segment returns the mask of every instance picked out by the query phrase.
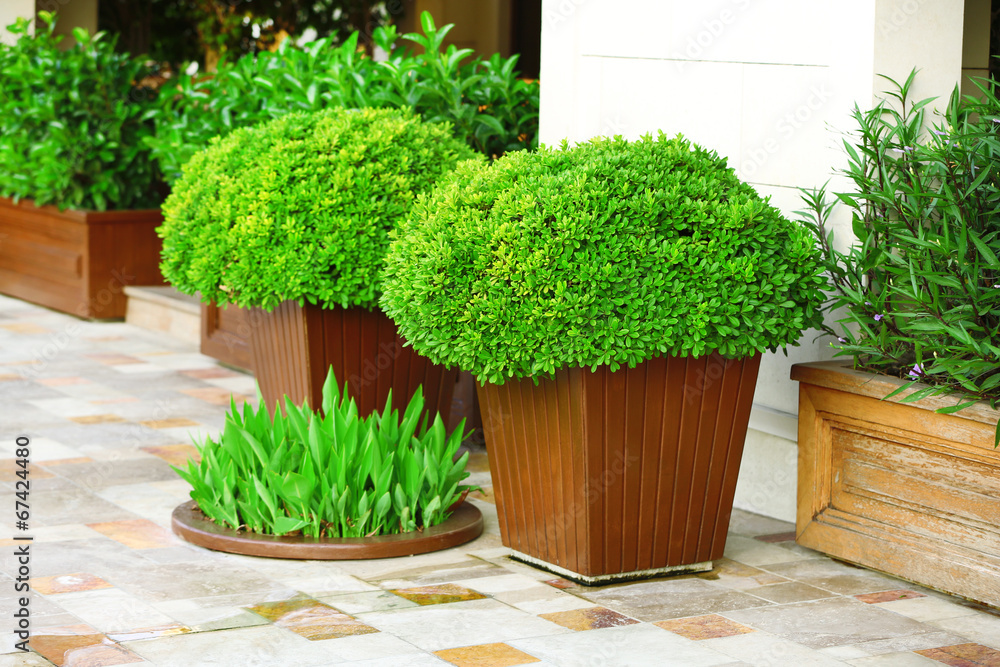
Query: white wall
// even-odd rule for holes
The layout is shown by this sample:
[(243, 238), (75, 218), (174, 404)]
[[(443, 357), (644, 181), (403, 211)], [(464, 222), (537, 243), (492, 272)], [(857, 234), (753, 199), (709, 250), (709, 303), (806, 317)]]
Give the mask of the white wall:
[[(797, 187), (818, 187), (845, 165), (841, 133), (853, 128), (849, 114), (855, 103), (866, 109), (884, 87), (876, 72), (904, 78), (914, 66), (920, 69), (917, 97), (948, 94), (962, 75), (963, 0), (842, 0), (836, 3), (794, 0), (545, 0), (543, 6), (541, 90), (541, 141), (546, 144), (616, 133), (632, 138), (661, 129), (670, 135), (679, 133), (726, 156), (739, 174), (790, 216), (801, 207)], [(788, 379), (791, 363), (831, 357), (827, 341), (812, 342), (817, 332), (808, 332), (799, 347), (767, 356), (762, 364), (736, 501), (737, 507), (792, 521), (795, 516), (797, 386)], [(831, 189), (847, 187), (841, 178), (832, 180)], [(837, 220), (836, 227), (847, 234), (846, 220)]]

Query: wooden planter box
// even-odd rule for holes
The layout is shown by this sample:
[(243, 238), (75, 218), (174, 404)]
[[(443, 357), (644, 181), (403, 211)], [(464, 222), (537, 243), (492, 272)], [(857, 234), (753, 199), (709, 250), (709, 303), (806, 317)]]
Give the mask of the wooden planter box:
[(719, 357), (653, 359), (632, 369), (562, 369), (550, 380), (511, 380), (502, 385), (477, 385), (503, 544), (516, 551), (514, 556), (587, 584), (672, 572), (708, 570), (723, 553), (760, 359), (759, 355), (743, 360), (726, 360)]
[(31, 202), (23, 200), (16, 204), (6, 198), (0, 198), (0, 293), (85, 318), (103, 319), (124, 318), (127, 300), (123, 288), (127, 285), (165, 285), (159, 266), (162, 243), (154, 231), (163, 221), (159, 210), (93, 212), (72, 210), (60, 211), (54, 206), (37, 207)]
[(331, 365), (341, 388), (346, 381), (350, 395), (356, 400), (361, 415), (366, 416), (374, 410), (383, 408), (390, 389), (393, 394), (393, 406), (402, 412), (418, 386), (422, 385), (426, 409), (432, 417), (438, 411), (447, 426), (458, 369), (445, 369), (416, 354), (397, 333), (396, 325), (380, 311), (369, 311), (358, 307), (326, 309), (310, 305), (300, 306), (294, 302), (285, 302), (270, 313), (254, 307), (251, 312), (251, 351), (254, 373), (267, 406), (271, 408), (287, 394), (296, 404), (308, 399), (310, 406), (320, 406), (322, 397), (322, 387)]
[(856, 371), (838, 361), (794, 365), (790, 377), (800, 382), (797, 543), (926, 586), (1000, 607), (1000, 452), (992, 446), (999, 413), (983, 402), (953, 415), (937, 414), (932, 410), (956, 404), (955, 397), (933, 397), (909, 404), (879, 400), (904, 383), (898, 379)]
[(252, 372), (253, 366), (250, 343), (253, 322), (248, 309), (229, 304), (223, 307), (213, 302), (201, 304), (201, 327), (200, 352), (233, 367)]

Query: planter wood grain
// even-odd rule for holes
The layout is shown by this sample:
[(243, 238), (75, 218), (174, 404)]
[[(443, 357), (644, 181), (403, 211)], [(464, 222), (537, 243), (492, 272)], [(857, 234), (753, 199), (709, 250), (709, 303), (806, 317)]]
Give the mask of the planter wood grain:
[(126, 309), (126, 297), (122, 288), (127, 285), (165, 285), (159, 266), (162, 243), (154, 231), (163, 221), (159, 210), (116, 211), (101, 212), (69, 210), (60, 211), (54, 206), (37, 207), (32, 202), (23, 200), (16, 204), (6, 198), (0, 198), (0, 293), (84, 318), (105, 319), (124, 318)]
[(233, 304), (222, 306), (213, 302), (201, 304), (201, 325), (200, 352), (233, 367), (252, 372), (253, 365), (250, 344), (252, 322), (249, 309), (239, 307)]
[(695, 359), (670, 357), (653, 359), (632, 369), (562, 369), (551, 379), (509, 381), (502, 385), (477, 385), (503, 543), (524, 559), (587, 584), (678, 571), (707, 570), (723, 553), (760, 359), (759, 355), (743, 360), (726, 360), (716, 356)]
[(391, 388), (394, 407), (403, 410), (419, 385), (423, 386), (425, 408), (430, 415), (440, 412), (443, 422), (448, 424), (453, 393), (458, 373), (457, 369), (448, 370), (415, 353), (398, 334), (395, 323), (379, 311), (369, 311), (362, 308), (342, 308), (324, 309), (316, 306), (285, 302), (269, 313), (258, 308), (252, 310), (251, 354), (254, 372), (264, 399), (269, 409), (287, 394), (297, 405), (306, 399), (311, 406), (319, 406), (322, 398), (322, 387), (331, 366), (341, 387), (346, 382), (351, 396), (357, 403), (360, 414), (366, 416), (377, 408), (382, 409)]
[(902, 384), (902, 380), (853, 370), (839, 361), (794, 365), (791, 378), (800, 381), (797, 543), (926, 586), (1000, 607), (1000, 452), (994, 448), (994, 431), (1000, 414), (983, 402), (953, 415), (934, 413), (935, 409), (956, 404), (955, 397), (932, 397), (908, 404), (879, 400)]
[(454, 547), (477, 538), (483, 532), (484, 524), (480, 510), (470, 503), (462, 503), (447, 520), (424, 531), (358, 538), (308, 538), (300, 536), (271, 536), (236, 531), (212, 522), (199, 510), (195, 501), (189, 501), (175, 508), (172, 517), (172, 528), (175, 533), (192, 544), (215, 550), (254, 556), (292, 559), (345, 560), (399, 557), (424, 553)]

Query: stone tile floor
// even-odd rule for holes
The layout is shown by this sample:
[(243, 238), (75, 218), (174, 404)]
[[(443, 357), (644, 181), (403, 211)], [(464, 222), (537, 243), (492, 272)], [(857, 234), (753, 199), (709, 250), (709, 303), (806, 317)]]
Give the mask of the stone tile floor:
[[(0, 516), (1, 633), (5, 636), (0, 665), (84, 666), (134, 664), (191, 666), (424, 665), (496, 666), (517, 665), (1000, 665), (1000, 612), (829, 559), (793, 543), (792, 525), (737, 511), (732, 518), (727, 554), (710, 573), (588, 589), (509, 559), (500, 542), (490, 491), (474, 500), (487, 517), (487, 533), (469, 545), (433, 554), (380, 561), (329, 562), (272, 560), (216, 553), (186, 544), (168, 530), (171, 510), (187, 498), (187, 487), (170, 468), (195, 452), (190, 439), (220, 429), (230, 393), (243, 400), (255, 393), (252, 378), (223, 368), (184, 343), (120, 323), (89, 323), (0, 296), (0, 482), (10, 509)], [(16, 563), (14, 535), (31, 534), (31, 653), (15, 652), (14, 622)], [(29, 531), (15, 527), (15, 437), (31, 437)], [(489, 487), (488, 469), (481, 453), (474, 458), (474, 482)]]

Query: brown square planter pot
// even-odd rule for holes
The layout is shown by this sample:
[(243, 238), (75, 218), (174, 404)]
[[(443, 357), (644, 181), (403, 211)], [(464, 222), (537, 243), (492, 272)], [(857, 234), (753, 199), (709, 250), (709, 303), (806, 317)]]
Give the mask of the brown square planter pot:
[(230, 366), (251, 372), (253, 365), (250, 347), (251, 329), (250, 310), (231, 304), (221, 306), (213, 302), (201, 304), (201, 329), (200, 352)]
[(7, 198), (0, 198), (0, 293), (84, 318), (105, 319), (124, 318), (126, 307), (125, 285), (165, 285), (159, 266), (162, 243), (154, 231), (163, 221), (159, 210), (110, 211), (102, 212), (69, 210), (60, 211), (54, 206), (37, 207), (32, 202), (23, 200), (16, 204)]
[(584, 583), (596, 583), (668, 572), (707, 570), (723, 553), (759, 365), (760, 355), (742, 360), (726, 360), (720, 357), (653, 359), (632, 369), (562, 369), (550, 380), (511, 380), (502, 385), (478, 385), (502, 539), (516, 556)]
[(858, 371), (841, 362), (795, 364), (790, 377), (800, 382), (797, 542), (807, 547), (926, 586), (1000, 607), (1000, 451), (994, 448), (994, 433), (1000, 413), (983, 402), (952, 415), (934, 413), (935, 409), (957, 404), (956, 397), (937, 396), (906, 404), (881, 399), (903, 384), (904, 380)]
[(258, 308), (252, 309), (249, 316), (252, 364), (266, 406), (271, 408), (287, 394), (297, 405), (307, 398), (311, 406), (320, 406), (322, 398), (322, 387), (331, 366), (341, 387), (347, 382), (349, 393), (357, 403), (360, 415), (366, 416), (374, 410), (383, 408), (390, 389), (393, 393), (393, 406), (402, 412), (418, 386), (422, 385), (426, 411), (432, 416), (438, 411), (447, 426), (458, 369), (448, 370), (415, 353), (398, 334), (395, 323), (381, 312), (356, 307), (326, 309), (311, 305), (300, 306), (294, 302), (284, 302), (270, 313)]

